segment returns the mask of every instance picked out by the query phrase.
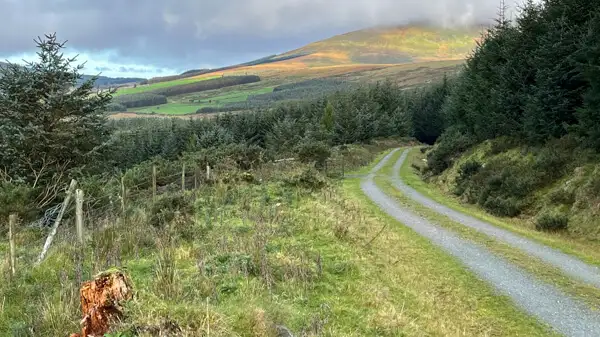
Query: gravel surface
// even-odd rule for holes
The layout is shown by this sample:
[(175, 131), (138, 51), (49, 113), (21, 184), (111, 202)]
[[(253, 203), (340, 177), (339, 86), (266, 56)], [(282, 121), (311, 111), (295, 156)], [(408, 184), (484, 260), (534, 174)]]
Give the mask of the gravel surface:
[(458, 259), (481, 278), (491, 284), (501, 293), (508, 296), (521, 308), (541, 321), (546, 323), (556, 331), (566, 336), (600, 336), (600, 314), (592, 310), (584, 304), (569, 297), (553, 286), (538, 280), (506, 260), (491, 253), (485, 248), (470, 241), (461, 238), (454, 233), (432, 223), (400, 205), (381, 191), (374, 183), (373, 178), (375, 174), (391, 157), (397, 151), (393, 151), (382, 160), (361, 183), (362, 191), (384, 211), (419, 234), (427, 238), (451, 255)]
[(408, 197), (422, 205), (435, 211), (440, 214), (444, 215), (456, 222), (474, 229), (498, 240), (504, 242), (559, 269), (565, 274), (569, 276), (594, 286), (600, 289), (600, 268), (594, 265), (590, 265), (575, 257), (564, 253), (539, 243), (523, 237), (504, 229), (499, 228), (489, 223), (464, 214), (443, 205), (421, 194), (412, 188), (405, 184), (399, 176), (399, 172), (407, 156), (409, 150), (405, 150), (400, 158), (395, 164), (393, 172), (393, 185), (404, 194)]

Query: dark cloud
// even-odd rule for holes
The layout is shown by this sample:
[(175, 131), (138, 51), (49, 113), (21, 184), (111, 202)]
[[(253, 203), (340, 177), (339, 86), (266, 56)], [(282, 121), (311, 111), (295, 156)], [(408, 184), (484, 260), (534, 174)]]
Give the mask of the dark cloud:
[(108, 61), (130, 64), (151, 64), (161, 67), (184, 69), (207, 64), (217, 66), (240, 62), (295, 48), (305, 43), (349, 30), (383, 24), (400, 24), (417, 20), (427, 20), (443, 25), (488, 20), (494, 17), (499, 0), (219, 0), (103, 0), (0, 0), (0, 56), (4, 56), (31, 51), (35, 36), (57, 31), (59, 38), (69, 40), (69, 47), (88, 53), (115, 50)]

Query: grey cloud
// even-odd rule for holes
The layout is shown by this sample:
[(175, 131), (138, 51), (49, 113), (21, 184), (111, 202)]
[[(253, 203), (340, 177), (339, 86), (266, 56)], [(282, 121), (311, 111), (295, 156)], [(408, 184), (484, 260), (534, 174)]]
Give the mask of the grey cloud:
[(216, 66), (240, 62), (297, 47), (305, 43), (349, 30), (384, 24), (401, 24), (417, 20), (425, 20), (444, 25), (466, 23), (493, 19), (497, 10), (498, 0), (219, 0), (126, 0), (0, 0), (0, 55), (4, 56), (33, 50), (35, 37), (50, 32), (57, 32), (59, 38), (69, 40), (68, 46), (89, 53), (111, 50), (117, 51), (116, 60), (137, 64), (153, 64), (158, 66), (182, 69), (208, 64)]
[(98, 72), (103, 72), (110, 71), (114, 70), (110, 67), (95, 67), (94, 70)]

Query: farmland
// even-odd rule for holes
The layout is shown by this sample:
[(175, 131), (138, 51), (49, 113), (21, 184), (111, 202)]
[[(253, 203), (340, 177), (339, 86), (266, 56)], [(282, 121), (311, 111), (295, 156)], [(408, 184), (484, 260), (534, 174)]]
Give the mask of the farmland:
[(212, 107), (216, 108), (221, 107), (227, 104), (245, 102), (250, 95), (257, 95), (269, 93), (273, 91), (273, 87), (268, 87), (252, 90), (233, 91), (215, 96), (209, 96), (212, 94), (208, 94), (201, 95), (200, 93), (180, 96), (175, 98), (166, 104), (133, 109), (131, 111), (142, 113), (159, 113), (171, 115), (193, 114), (198, 110), (202, 108)]
[(193, 83), (201, 81), (218, 78), (221, 76), (212, 75), (214, 76), (210, 76), (202, 78), (189, 78), (181, 79), (173, 81), (157, 83), (146, 85), (139, 85), (134, 87), (119, 89), (113, 96), (119, 96), (127, 94), (136, 94), (141, 93), (148, 92), (153, 90), (166, 88), (180, 85)]

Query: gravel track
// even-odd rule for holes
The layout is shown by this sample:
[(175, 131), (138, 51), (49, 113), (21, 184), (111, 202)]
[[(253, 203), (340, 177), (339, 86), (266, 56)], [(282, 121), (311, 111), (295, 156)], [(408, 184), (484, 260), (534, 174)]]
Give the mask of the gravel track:
[(494, 255), (484, 247), (462, 238), (452, 232), (432, 223), (400, 205), (380, 190), (373, 181), (374, 176), (399, 149), (396, 149), (389, 154), (371, 171), (370, 175), (361, 182), (361, 188), (365, 194), (385, 212), (441, 248), (445, 251), (459, 260), (482, 279), (489, 283), (502, 294), (508, 296), (522, 309), (550, 326), (554, 330), (566, 336), (600, 336), (600, 314), (592, 310), (584, 304), (569, 297), (553, 286), (536, 279), (526, 272), (500, 257)]
[(394, 187), (413, 200), (426, 207), (453, 220), (458, 223), (476, 230), (502, 242), (506, 243), (559, 269), (566, 275), (594, 286), (600, 289), (600, 268), (586, 263), (576, 257), (564, 253), (501, 228), (495, 226), (489, 223), (464, 214), (441, 204), (421, 194), (402, 181), (399, 172), (407, 157), (409, 150), (405, 150), (394, 166), (392, 181)]

